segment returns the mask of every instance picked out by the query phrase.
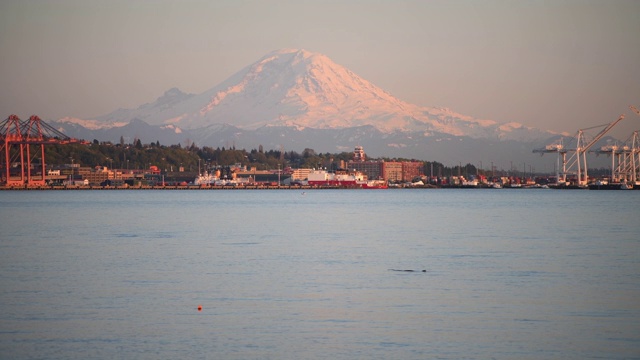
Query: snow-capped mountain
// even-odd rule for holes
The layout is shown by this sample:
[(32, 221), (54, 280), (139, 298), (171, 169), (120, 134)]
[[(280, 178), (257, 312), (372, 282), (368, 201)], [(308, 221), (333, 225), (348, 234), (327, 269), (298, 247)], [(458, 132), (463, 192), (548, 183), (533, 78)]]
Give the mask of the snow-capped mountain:
[[(491, 120), (482, 120), (459, 114), (448, 109), (423, 107), (402, 101), (345, 68), (335, 63), (324, 55), (303, 50), (286, 49), (272, 52), (238, 72), (220, 84), (200, 94), (187, 94), (175, 88), (169, 90), (155, 101), (141, 106), (136, 109), (120, 109), (86, 123), (94, 128), (121, 126), (136, 118), (152, 125), (171, 125), (178, 129), (195, 129), (204, 128), (217, 124), (227, 124), (243, 129), (255, 129), (265, 126), (293, 126), (298, 128), (331, 129), (347, 128), (370, 125), (385, 133), (397, 131), (408, 132), (422, 131), (427, 136), (438, 133), (477, 138), (531, 140), (549, 137), (554, 134), (515, 123), (501, 124)], [(67, 118), (59, 121), (83, 125), (80, 120)]]
[(109, 114), (92, 119), (63, 118), (51, 124), (71, 137), (117, 142), (122, 136), (125, 140), (137, 138), (146, 143), (159, 141), (163, 144), (195, 144), (199, 146), (253, 148), (261, 145), (272, 149), (283, 148), (298, 151), (308, 147), (320, 152), (352, 151), (355, 145), (364, 146), (368, 155), (376, 157), (398, 157), (431, 160), (449, 163), (463, 161), (490, 161), (510, 163), (514, 160), (543, 164), (551, 162), (533, 154), (530, 150), (546, 145), (552, 137), (561, 135), (512, 122), (506, 123), (479, 119), (457, 113), (448, 109), (419, 106), (402, 101), (334, 62), (324, 55), (303, 50), (279, 50), (271, 53), (236, 73), (220, 84), (200, 94), (187, 94), (176, 88), (170, 89), (156, 100), (133, 109), (119, 109)]

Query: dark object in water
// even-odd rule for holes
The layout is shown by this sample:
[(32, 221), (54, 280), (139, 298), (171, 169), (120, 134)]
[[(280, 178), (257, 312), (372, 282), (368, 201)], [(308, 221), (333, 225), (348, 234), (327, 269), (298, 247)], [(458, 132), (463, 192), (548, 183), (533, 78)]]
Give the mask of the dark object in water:
[[(419, 270), (405, 269), (389, 269), (389, 271), (407, 272), (419, 272)], [(426, 272), (426, 270), (421, 270), (421, 272)]]

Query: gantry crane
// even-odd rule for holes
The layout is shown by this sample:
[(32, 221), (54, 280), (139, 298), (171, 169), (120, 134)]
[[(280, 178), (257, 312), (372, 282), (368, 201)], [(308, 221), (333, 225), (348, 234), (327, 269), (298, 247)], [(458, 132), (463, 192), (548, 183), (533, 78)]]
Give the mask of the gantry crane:
[[(637, 182), (639, 180), (638, 171), (640, 168), (640, 140), (638, 135), (638, 131), (634, 131), (630, 137), (621, 144), (616, 144), (606, 145), (594, 151), (597, 154), (606, 154), (611, 157), (611, 174), (610, 183), (621, 183), (639, 185)], [(633, 105), (629, 107), (640, 116), (640, 113)]]
[(621, 150), (625, 147), (617, 144), (612, 144), (610, 145), (606, 145), (599, 148), (593, 151), (596, 155), (605, 154), (611, 157), (611, 174), (609, 182), (614, 183), (619, 181), (619, 173), (616, 166), (616, 159), (620, 165)]
[(620, 152), (618, 155), (618, 164), (615, 171), (619, 181), (625, 183), (630, 183), (637, 186), (638, 176), (638, 171), (640, 168), (640, 164), (637, 163), (640, 159), (640, 156), (637, 156), (640, 151), (640, 142), (638, 136), (638, 131), (634, 131), (634, 132), (621, 148)]
[[(622, 166), (620, 166), (619, 173), (622, 175), (625, 182), (630, 181), (633, 186), (638, 186), (640, 179), (639, 175), (640, 167), (640, 140), (637, 129), (626, 143), (626, 147), (627, 147), (623, 153), (623, 159)], [(632, 105), (630, 109), (640, 116), (640, 111)]]
[[(573, 166), (571, 160), (577, 164), (577, 178), (579, 186), (586, 186), (588, 181), (588, 169), (586, 157), (586, 154), (593, 145), (598, 141), (618, 123), (626, 117), (623, 113), (617, 120), (608, 124), (582, 129), (578, 131), (577, 141), (577, 145), (575, 153), (575, 159), (571, 158), (569, 160), (569, 167)], [(584, 130), (590, 130), (601, 126), (605, 126), (589, 143), (585, 144)]]
[[(557, 152), (556, 177), (556, 183), (559, 184), (561, 183), (566, 184), (566, 158), (567, 150), (563, 144), (563, 139), (561, 138), (558, 142), (547, 146), (543, 148), (533, 150), (534, 153), (540, 153), (542, 156), (545, 153), (550, 153)], [(559, 169), (562, 163), (562, 170)]]
[[(44, 146), (54, 144), (86, 143), (86, 142), (71, 138), (47, 124), (37, 116), (33, 115), (26, 121), (21, 121), (17, 115), (11, 115), (0, 123), (0, 150), (4, 150), (4, 155), (1, 163), (3, 182), (10, 186), (21, 185), (36, 186), (46, 184), (46, 166)], [(37, 154), (40, 156), (41, 176), (31, 176)], [(12, 174), (11, 170), (14, 164), (18, 165), (17, 173)], [(32, 155), (31, 151), (33, 147), (40, 149)]]
[[(578, 130), (576, 137), (576, 145), (575, 149), (565, 149), (562, 143), (549, 145), (542, 149), (536, 149), (532, 152), (542, 154), (552, 152), (558, 152), (558, 162), (559, 164), (562, 157), (562, 174), (557, 173), (557, 183), (563, 185), (567, 184), (567, 175), (576, 173), (576, 184), (581, 187), (586, 186), (588, 181), (588, 169), (586, 155), (590, 148), (601, 139), (605, 135), (617, 124), (626, 117), (623, 113), (618, 119), (608, 124), (600, 125)], [(605, 127), (587, 143), (585, 136), (585, 131), (603, 127)], [(567, 160), (566, 153), (572, 153)]]

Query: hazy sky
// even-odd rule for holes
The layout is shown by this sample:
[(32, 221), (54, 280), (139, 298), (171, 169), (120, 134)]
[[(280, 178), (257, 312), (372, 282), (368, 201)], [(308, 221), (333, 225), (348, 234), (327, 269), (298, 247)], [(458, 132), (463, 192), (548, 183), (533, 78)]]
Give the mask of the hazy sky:
[(640, 1), (584, 1), (398, 1), (352, 0), (330, 1), (131, 1), (107, 0), (51, 1), (3, 0), (0, 4), (0, 117), (15, 113), (24, 119), (35, 113), (45, 120), (67, 116), (90, 118), (121, 108), (133, 108), (156, 99), (172, 86), (191, 93), (202, 93), (271, 51), (283, 48), (300, 48), (323, 54), (402, 100), (426, 106), (447, 107), (465, 115), (502, 122), (514, 121), (544, 129), (574, 133), (577, 129), (611, 122), (624, 112), (628, 115), (613, 134), (624, 139), (640, 126), (640, 117), (627, 108), (630, 104), (640, 108)]

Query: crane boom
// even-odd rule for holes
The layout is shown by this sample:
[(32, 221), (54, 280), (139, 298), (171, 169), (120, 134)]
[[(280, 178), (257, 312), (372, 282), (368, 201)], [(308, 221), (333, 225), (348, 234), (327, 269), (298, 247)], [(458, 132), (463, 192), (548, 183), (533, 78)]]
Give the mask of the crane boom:
[(581, 149), (581, 151), (585, 152), (587, 151), (598, 141), (607, 133), (619, 122), (625, 118), (625, 114), (622, 114), (617, 120), (609, 124), (589, 142), (586, 146)]

